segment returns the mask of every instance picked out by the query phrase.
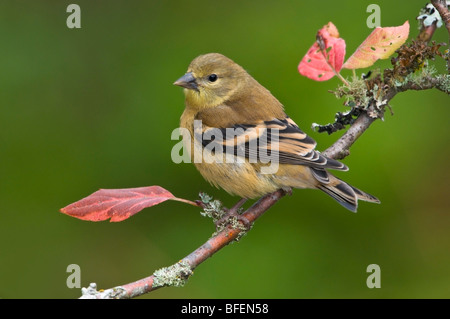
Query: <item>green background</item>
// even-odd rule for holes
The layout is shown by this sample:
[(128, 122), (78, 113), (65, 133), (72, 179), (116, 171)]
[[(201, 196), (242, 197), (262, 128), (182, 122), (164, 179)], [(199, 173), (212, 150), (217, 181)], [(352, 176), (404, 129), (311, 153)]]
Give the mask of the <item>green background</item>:
[[(75, 1), (81, 8), (81, 29), (67, 29), (66, 22), (68, 1), (1, 1), (0, 9), (0, 298), (78, 298), (81, 292), (66, 286), (68, 264), (78, 264), (81, 268), (81, 284), (85, 287), (95, 281), (100, 288), (108, 288), (149, 276), (155, 270), (175, 263), (205, 242), (215, 229), (210, 219), (200, 216), (199, 209), (177, 202), (169, 202), (147, 209), (121, 223), (80, 221), (60, 213), (59, 209), (101, 188), (120, 188), (160, 185), (179, 197), (195, 200), (199, 191), (206, 191), (229, 206), (238, 200), (204, 182), (192, 164), (173, 164), (170, 155), (174, 144), (169, 135), (178, 125), (184, 106), (183, 90), (171, 84), (185, 72), (190, 61), (201, 53), (221, 52), (243, 66), (284, 104), (289, 115), (318, 142), (318, 150), (324, 150), (340, 136), (341, 132), (329, 136), (311, 131), (312, 122), (325, 124), (333, 120), (335, 112), (347, 109), (328, 91), (340, 84), (336, 77), (326, 82), (315, 82), (299, 75), (297, 65), (314, 41), (317, 30), (331, 20), (347, 42), (347, 58), (371, 31), (366, 25), (368, 3), (380, 4), (382, 26), (402, 25), (408, 19), (411, 24), (410, 40), (417, 35), (416, 17), (424, 1), (145, 1)], [(381, 199), (381, 206), (362, 202), (357, 214), (350, 213), (320, 191), (298, 190), (278, 203), (257, 221), (251, 232), (238, 243), (230, 245), (199, 266), (184, 288), (162, 288), (142, 298), (450, 298), (450, 249), (449, 168), (448, 96), (438, 90), (400, 93), (391, 103), (395, 115), (374, 123), (352, 148), (350, 156), (344, 160), (351, 170), (338, 176)], [(368, 264), (378, 264), (381, 268), (381, 289), (369, 289), (366, 285)], [(441, 43), (449, 38), (442, 27), (434, 38)], [(440, 58), (434, 62), (440, 71), (445, 71), (445, 63)], [(386, 68), (389, 64), (389, 60), (377, 62), (376, 67)], [(345, 70), (341, 73), (349, 78), (352, 72)]]

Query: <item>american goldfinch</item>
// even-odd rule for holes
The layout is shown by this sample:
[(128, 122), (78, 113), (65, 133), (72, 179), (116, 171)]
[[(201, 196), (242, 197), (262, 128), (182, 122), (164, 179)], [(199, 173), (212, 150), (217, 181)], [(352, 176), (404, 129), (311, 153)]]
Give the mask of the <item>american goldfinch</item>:
[[(347, 209), (356, 212), (358, 200), (379, 203), (378, 199), (348, 184), (329, 173), (328, 169), (345, 171), (349, 168), (342, 163), (324, 156), (315, 150), (316, 142), (302, 131), (292, 119), (287, 116), (281, 103), (264, 87), (260, 84), (239, 65), (223, 55), (216, 53), (210, 53), (196, 57), (190, 64), (186, 74), (173, 83), (184, 88), (185, 98), (185, 109), (180, 120), (180, 127), (189, 132), (188, 137), (184, 136), (183, 141), (196, 167), (204, 178), (212, 184), (244, 199), (256, 198), (280, 189), (305, 188), (318, 189), (329, 195)], [(268, 158), (277, 160), (276, 170), (268, 171)], [(195, 152), (200, 152), (202, 159), (194, 158)]]

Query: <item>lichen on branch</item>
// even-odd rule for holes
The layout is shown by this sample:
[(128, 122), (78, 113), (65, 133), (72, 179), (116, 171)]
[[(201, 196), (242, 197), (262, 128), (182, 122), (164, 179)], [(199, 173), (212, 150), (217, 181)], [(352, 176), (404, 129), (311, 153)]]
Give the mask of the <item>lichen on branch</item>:
[[(448, 94), (448, 75), (436, 75), (436, 69), (429, 63), (437, 56), (446, 59), (446, 54), (438, 51), (445, 43), (436, 44), (433, 40), (430, 44), (425, 42), (413, 40), (411, 43), (407, 43), (401, 46), (396, 52), (397, 56), (391, 59), (392, 68), (385, 69), (382, 73), (379, 69), (370, 72), (374, 74), (369, 78), (359, 78), (354, 76), (352, 81), (348, 81), (348, 85), (342, 85), (330, 92), (340, 99), (344, 99), (344, 105), (350, 107), (349, 111), (336, 113), (334, 123), (323, 125), (313, 123), (312, 127), (320, 133), (325, 131), (329, 134), (333, 133), (339, 130), (345, 129), (347, 125), (352, 125), (361, 113), (364, 112), (374, 119), (384, 119), (385, 108), (388, 107), (393, 115), (389, 102), (394, 97), (397, 92), (410, 89), (415, 90), (436, 88)], [(412, 81), (413, 85), (406, 85)]]

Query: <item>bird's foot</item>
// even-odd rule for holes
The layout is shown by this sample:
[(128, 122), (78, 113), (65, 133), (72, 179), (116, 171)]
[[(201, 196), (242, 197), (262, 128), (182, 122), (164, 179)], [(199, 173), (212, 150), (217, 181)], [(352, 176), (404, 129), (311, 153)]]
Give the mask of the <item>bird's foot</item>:
[(285, 193), (290, 196), (291, 196), (293, 192), (291, 187), (286, 187), (288, 188), (282, 188)]

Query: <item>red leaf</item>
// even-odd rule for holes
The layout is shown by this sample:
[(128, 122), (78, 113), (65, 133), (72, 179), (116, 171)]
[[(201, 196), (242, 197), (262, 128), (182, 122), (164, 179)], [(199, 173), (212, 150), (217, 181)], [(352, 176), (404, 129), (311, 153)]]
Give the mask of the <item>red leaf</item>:
[(101, 189), (86, 197), (61, 209), (62, 213), (84, 220), (95, 221), (102, 221), (111, 218), (110, 222), (118, 222), (126, 219), (144, 209), (158, 204), (167, 200), (175, 200), (185, 202), (197, 206), (196, 203), (176, 197), (164, 188), (157, 186), (152, 186), (148, 187), (133, 188), (119, 189)]
[(345, 40), (339, 37), (338, 29), (330, 22), (320, 30), (317, 35), (318, 41), (322, 41), (322, 49), (317, 41), (311, 47), (301, 61), (298, 67), (299, 73), (311, 79), (318, 81), (327, 81), (335, 75), (334, 69), (337, 73), (341, 70), (345, 55)]

